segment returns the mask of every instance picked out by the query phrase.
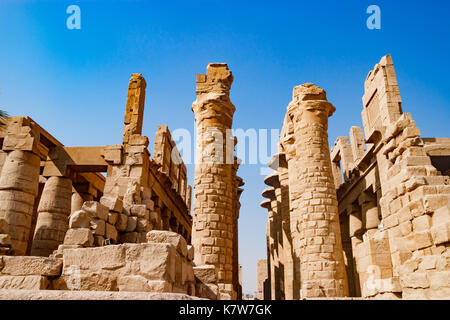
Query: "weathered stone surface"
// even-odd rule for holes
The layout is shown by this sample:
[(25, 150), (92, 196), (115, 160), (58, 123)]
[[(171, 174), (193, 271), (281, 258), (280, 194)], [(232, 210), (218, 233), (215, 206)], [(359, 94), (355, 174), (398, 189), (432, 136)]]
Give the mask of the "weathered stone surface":
[(119, 292), (103, 291), (77, 291), (55, 290), (8, 290), (0, 289), (0, 300), (28, 300), (26, 301), (35, 300), (106, 300), (104, 301), (113, 300), (203, 300), (200, 298), (185, 294), (162, 292), (127, 292), (123, 291)]
[(82, 210), (86, 212), (87, 214), (93, 218), (98, 218), (105, 221), (109, 218), (108, 217), (109, 208), (102, 204), (96, 201), (85, 201), (82, 207)]
[(49, 285), (49, 281), (47, 277), (36, 275), (22, 276), (18, 276), (0, 275), (0, 289), (9, 289), (32, 290), (43, 290), (47, 289)]
[(186, 257), (188, 252), (187, 245), (185, 239), (180, 235), (174, 232), (157, 230), (153, 230), (148, 232), (146, 238), (147, 236), (147, 242), (160, 243), (169, 243), (173, 245), (180, 254), (184, 257)]
[(115, 227), (112, 225), (108, 223), (106, 225), (106, 230), (105, 237), (108, 239), (112, 239), (113, 243), (117, 243), (118, 239), (118, 233)]
[(132, 232), (136, 230), (137, 224), (137, 220), (138, 218), (134, 216), (131, 216), (127, 218), (127, 226), (125, 231), (128, 232)]
[(42, 276), (56, 276), (61, 273), (62, 265), (62, 260), (60, 259), (42, 257), (24, 256), (18, 256), (10, 257), (7, 256), (3, 257), (4, 267), (0, 271), (0, 275), (23, 276), (39, 275)]
[(193, 267), (194, 274), (196, 278), (200, 281), (205, 284), (216, 284), (217, 282), (217, 275), (215, 266), (211, 265), (204, 265), (200, 266), (197, 266)]
[(96, 218), (98, 219), (92, 219), (91, 222), (90, 228), (92, 231), (94, 235), (96, 235), (105, 236), (106, 230), (106, 224), (105, 220), (100, 219)]
[(89, 228), (90, 226), (90, 222), (91, 220), (86, 212), (81, 210), (78, 210), (71, 214), (69, 220), (69, 228)]
[[(445, 245), (450, 239), (450, 189), (448, 185), (448, 170), (432, 156), (450, 156), (450, 140), (445, 138), (420, 138), (420, 132), (410, 114), (404, 113), (392, 59), (388, 54), (369, 73), (365, 80), (362, 117), (363, 128), (355, 127), (350, 128), (350, 140), (345, 136), (338, 137), (330, 153), (327, 144), (327, 119), (335, 110), (326, 100), (325, 91), (311, 84), (296, 87), (285, 117), (279, 143), (278, 154), (268, 166), (277, 171), (264, 179), (269, 188), (262, 193), (266, 200), (260, 205), (268, 210), (269, 218), (267, 226), (267, 263), (258, 264), (258, 274), (268, 272), (266, 281), (258, 281), (258, 296), (276, 299), (295, 299), (313, 297), (341, 297), (348, 282), (349, 295), (373, 299), (438, 299), (444, 297), (450, 286), (441, 278), (447, 268), (438, 262), (449, 253)], [(343, 249), (344, 260), (338, 256)]]
[(128, 216), (124, 214), (119, 214), (118, 219), (115, 225), (117, 229), (117, 230), (121, 232), (126, 231), (127, 227), (128, 220)]
[[(56, 285), (58, 289), (64, 289), (69, 285), (73, 275), (73, 270), (78, 268), (80, 282), (78, 290), (135, 290), (145, 289), (150, 292), (156, 289), (151, 284), (145, 285), (144, 279), (149, 280), (167, 281), (169, 283), (175, 282), (175, 269), (176, 253), (175, 249), (172, 245), (163, 243), (147, 243), (145, 244), (130, 244), (112, 245), (92, 248), (72, 249), (66, 249), (63, 253), (64, 265), (61, 278), (57, 280)], [(129, 285), (126, 281), (130, 281)]]
[(8, 232), (8, 224), (6, 220), (2, 219), (0, 219), (0, 234), (7, 234)]
[(11, 246), (12, 242), (11, 241), (11, 236), (10, 238), (9, 234), (0, 234), (0, 247), (4, 247)]
[(118, 197), (107, 196), (103, 196), (100, 200), (100, 203), (109, 209), (109, 211), (112, 211), (117, 213), (121, 213), (122, 212), (123, 204), (123, 200)]
[(192, 245), (188, 245), (187, 248), (187, 256), (186, 256), (188, 260), (189, 261), (193, 261), (195, 252), (194, 251), (194, 247)]
[(87, 247), (91, 247), (94, 243), (94, 239), (93, 234), (91, 230), (86, 228), (80, 228), (76, 229), (70, 229), (68, 230), (64, 239), (64, 244), (67, 245), (81, 245)]
[(152, 230), (152, 225), (148, 219), (140, 218), (138, 218), (137, 222), (136, 231), (139, 232), (148, 232)]
[(230, 100), (229, 95), (234, 76), (225, 63), (212, 63), (207, 66), (207, 73), (197, 75), (196, 99), (191, 106), (195, 116), (197, 137), (196, 154), (201, 156), (196, 160), (193, 210), (192, 243), (195, 249), (194, 263), (198, 265), (208, 264), (215, 265), (218, 270), (218, 282), (224, 285), (218, 288), (223, 292), (228, 289), (231, 296), (236, 297), (238, 289), (237, 233), (238, 203), (236, 177), (238, 163), (234, 156), (234, 150), (235, 138), (230, 135), (235, 107)]
[(107, 222), (110, 224), (115, 225), (117, 222), (119, 218), (119, 213), (115, 212), (111, 212), (111, 210), (108, 214), (108, 218)]

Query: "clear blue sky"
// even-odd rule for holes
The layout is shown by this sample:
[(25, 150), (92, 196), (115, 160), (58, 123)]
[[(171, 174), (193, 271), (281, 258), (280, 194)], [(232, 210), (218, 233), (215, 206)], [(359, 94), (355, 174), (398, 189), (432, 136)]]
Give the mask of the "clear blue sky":
[[(0, 0), (0, 106), (11, 114), (30, 116), (66, 145), (97, 145), (116, 144), (121, 142), (127, 84), (131, 73), (142, 73), (148, 84), (143, 134), (149, 136), (152, 146), (157, 125), (166, 123), (171, 130), (185, 128), (193, 131), (195, 121), (190, 106), (195, 99), (195, 73), (204, 73), (208, 62), (227, 62), (234, 75), (231, 98), (237, 109), (234, 118), (234, 128), (280, 128), (294, 86), (307, 82), (313, 82), (324, 88), (337, 110), (330, 120), (329, 132), (331, 144), (340, 135), (347, 135), (351, 125), (361, 125), (363, 84), (369, 70), (388, 52), (393, 56), (405, 112), (411, 112), (423, 136), (449, 137), (450, 102), (449, 15), (450, 1), (364, 1), (216, 1), (212, 0), (154, 1), (24, 1)], [(264, 184), (259, 165), (243, 165), (239, 172), (246, 184), (242, 199), (239, 233), (240, 261), (243, 267), (244, 292), (256, 291), (256, 261), (266, 256), (265, 237), (267, 214), (259, 205)], [(81, 30), (67, 30), (66, 25), (66, 7), (75, 3), (81, 7)], [(381, 7), (381, 30), (369, 30), (366, 26), (366, 7), (375, 3)], [(189, 180), (193, 182), (193, 166), (188, 166)]]

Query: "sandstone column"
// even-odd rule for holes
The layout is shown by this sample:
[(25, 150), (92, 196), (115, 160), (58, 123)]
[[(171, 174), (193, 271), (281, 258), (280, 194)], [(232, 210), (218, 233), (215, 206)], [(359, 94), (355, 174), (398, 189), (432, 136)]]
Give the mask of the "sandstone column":
[(40, 159), (36, 154), (26, 151), (17, 150), (9, 152), (3, 166), (0, 178), (0, 219), (6, 220), (9, 226), (9, 235), (11, 236), (12, 246), (16, 255), (25, 255), (31, 226), (34, 202), (36, 196), (38, 192), (39, 178)]
[(206, 75), (201, 74), (197, 75), (197, 99), (192, 106), (196, 122), (197, 137), (194, 191), (192, 243), (195, 249), (195, 256), (194, 261), (196, 265), (209, 264), (215, 265), (218, 278), (219, 291), (224, 294), (229, 294), (231, 298), (236, 298), (232, 283), (233, 273), (232, 257), (233, 253), (233, 193), (235, 177), (233, 173), (234, 159), (234, 140), (229, 131), (232, 126), (232, 120), (235, 109), (229, 98), (229, 91), (234, 77), (226, 64), (208, 64)]
[(31, 255), (38, 256), (48, 256), (62, 244), (68, 227), (68, 218), (71, 212), (72, 187), (72, 183), (69, 178), (61, 176), (53, 176), (48, 178), (45, 184), (39, 204), (38, 209), (38, 216), (31, 251)]
[(301, 298), (312, 297), (336, 297), (348, 295), (348, 286), (346, 278), (340, 231), (336, 193), (331, 165), (327, 131), (328, 127), (328, 118), (335, 111), (335, 107), (327, 101), (326, 94), (324, 90), (312, 84), (304, 84), (294, 88), (292, 101), (288, 107), (288, 115), (292, 120), (294, 129), (295, 163), (296, 171), (289, 173), (295, 175), (295, 179), (290, 179), (291, 201), (291, 230), (298, 230), (293, 235), (294, 254), (300, 259)]
[(5, 161), (2, 168), (0, 179), (0, 219), (4, 219), (8, 224), (8, 232), (12, 241), (12, 247), (15, 255), (25, 255), (27, 251), (30, 234), (35, 199), (38, 193), (39, 187), (40, 161), (47, 157), (48, 149), (40, 141), (40, 132), (38, 126), (28, 117), (9, 117), (6, 122), (6, 135), (3, 141), (2, 150), (7, 153)]

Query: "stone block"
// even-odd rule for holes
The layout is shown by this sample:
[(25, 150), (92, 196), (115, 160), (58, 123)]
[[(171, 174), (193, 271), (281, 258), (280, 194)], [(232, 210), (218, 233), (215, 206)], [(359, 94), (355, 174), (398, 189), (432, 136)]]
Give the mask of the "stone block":
[(138, 218), (134, 216), (130, 216), (128, 217), (127, 218), (127, 226), (125, 231), (128, 232), (132, 232), (136, 230), (137, 224), (137, 220)]
[(408, 273), (401, 275), (400, 279), (402, 287), (417, 288), (426, 288), (430, 285), (426, 272), (411, 272), (413, 273)]
[(216, 284), (217, 282), (217, 278), (216, 267), (213, 265), (203, 265), (201, 266), (197, 266), (193, 267), (194, 274), (196, 279), (202, 283), (207, 284)]
[(89, 228), (90, 226), (90, 220), (91, 220), (86, 212), (82, 210), (78, 210), (71, 214), (69, 220), (69, 228)]
[(436, 210), (432, 215), (432, 225), (435, 226), (448, 223), (450, 220), (450, 206), (445, 206)]
[(450, 222), (448, 222), (444, 224), (440, 224), (431, 228), (430, 231), (433, 241), (434, 245), (439, 245), (450, 241)]
[(115, 225), (117, 222), (119, 217), (119, 213), (110, 211), (108, 214), (108, 218), (107, 222), (113, 225)]
[(84, 202), (81, 210), (85, 211), (88, 215), (94, 218), (97, 218), (105, 221), (109, 218), (108, 217), (109, 208), (99, 202), (95, 201), (88, 201)]
[(151, 290), (149, 283), (148, 285), (149, 280), (142, 276), (138, 275), (131, 275), (129, 276), (124, 276), (119, 278), (117, 283), (119, 291), (138, 292), (150, 292)]
[(415, 218), (412, 223), (413, 223), (413, 226), (414, 232), (430, 231), (429, 230), (431, 227), (431, 217), (428, 215), (422, 215), (422, 216)]
[(420, 249), (428, 247), (432, 245), (433, 243), (433, 241), (430, 232), (426, 231), (422, 231), (424, 232), (420, 232), (414, 233), (414, 241), (417, 249)]
[(192, 245), (188, 245), (187, 248), (187, 256), (186, 256), (188, 261), (193, 261), (194, 257), (194, 247)]
[(165, 243), (169, 243), (173, 245), (176, 249), (183, 257), (187, 257), (187, 244), (185, 239), (180, 235), (174, 232), (166, 231), (154, 230), (147, 233), (147, 242)]
[(105, 236), (106, 228), (106, 224), (105, 220), (99, 219), (92, 219), (90, 225), (92, 231), (94, 235), (96, 235)]
[(198, 281), (195, 285), (195, 293), (197, 297), (204, 298), (212, 300), (217, 300), (219, 293), (219, 289), (217, 285), (215, 284), (206, 284), (199, 282)]
[(119, 232), (123, 232), (126, 231), (127, 228), (128, 216), (124, 214), (119, 214), (118, 219), (115, 225), (116, 227)]
[(149, 280), (147, 283), (149, 287), (151, 292), (173, 292), (173, 286), (171, 282), (162, 280)]
[(130, 211), (131, 215), (143, 218), (149, 215), (147, 208), (145, 204), (135, 204), (131, 206)]
[(49, 285), (49, 281), (47, 277), (38, 275), (18, 276), (0, 275), (0, 289), (8, 289), (31, 290), (43, 290), (47, 289)]
[(100, 203), (105, 206), (111, 211), (118, 213), (121, 213), (123, 208), (123, 201), (119, 197), (107, 196), (102, 196), (100, 200)]
[(137, 240), (138, 235), (137, 232), (125, 232), (127, 233), (120, 234), (119, 238), (119, 242), (122, 243), (135, 243), (139, 242)]
[(0, 218), (0, 234), (7, 234), (9, 230), (7, 221), (2, 218)]
[(94, 236), (94, 246), (96, 247), (103, 246), (104, 244), (105, 238), (103, 236), (95, 235)]
[(11, 238), (9, 234), (0, 234), (0, 247), (8, 247), (12, 245), (12, 243)]
[(426, 195), (424, 198), (424, 207), (426, 212), (428, 213), (432, 213), (442, 207), (444, 207), (450, 205), (450, 195)]
[(137, 222), (136, 231), (139, 232), (148, 232), (152, 230), (152, 225), (148, 219), (142, 218), (138, 218)]
[(60, 259), (44, 257), (26, 256), (4, 256), (3, 259), (4, 266), (2, 270), (0, 270), (0, 275), (23, 276), (29, 276), (33, 275), (46, 276), (56, 276), (61, 273), (62, 265), (62, 260)]
[(106, 223), (106, 228), (105, 237), (106, 239), (110, 239), (114, 242), (112, 243), (117, 243), (118, 239), (118, 233), (116, 229), (112, 224)]
[(94, 239), (93, 234), (91, 230), (86, 228), (80, 228), (76, 229), (69, 229), (66, 234), (64, 240), (64, 244), (69, 245), (81, 245), (85, 247), (92, 247), (94, 243)]

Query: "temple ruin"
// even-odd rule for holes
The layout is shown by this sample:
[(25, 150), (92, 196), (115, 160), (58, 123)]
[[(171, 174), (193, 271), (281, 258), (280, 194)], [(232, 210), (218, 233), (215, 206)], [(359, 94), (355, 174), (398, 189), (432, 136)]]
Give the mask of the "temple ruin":
[[(194, 194), (194, 217), (190, 214), (192, 189), (187, 183), (187, 169), (166, 125), (158, 126), (154, 142), (154, 157), (150, 157), (148, 137), (142, 135), (146, 82), (142, 74), (132, 74), (129, 83), (124, 122), (123, 139), (122, 144), (92, 147), (66, 147), (28, 116), (15, 116), (6, 118), (0, 129), (0, 289), (43, 290), (64, 290), (63, 296), (72, 291), (94, 291), (130, 293), (132, 298), (134, 292), (169, 293), (174, 295), (155, 297), (183, 299), (194, 297), (213, 299), (236, 299), (242, 297), (237, 250), (237, 221), (239, 214), (242, 179), (236, 176), (238, 165), (234, 155), (234, 138), (231, 152), (233, 163), (203, 164), (196, 172)], [(228, 97), (232, 76), (226, 64), (209, 64), (206, 75), (198, 75), (197, 101), (193, 104), (202, 110), (193, 109), (200, 128), (211, 120), (201, 111), (205, 108), (223, 106), (223, 129), (232, 127), (228, 108), (235, 110)], [(210, 186), (215, 178), (219, 188)]]
[[(196, 128), (196, 148), (194, 187), (189, 186), (186, 166), (167, 126), (159, 125), (154, 140), (153, 158), (148, 149), (151, 140), (142, 134), (147, 81), (141, 74), (132, 74), (129, 82), (124, 121), (123, 138), (120, 144), (89, 147), (65, 146), (28, 116), (13, 116), (2, 120), (0, 127), (0, 297), (36, 299), (242, 299), (242, 278), (238, 252), (238, 222), (244, 182), (237, 174), (241, 161), (234, 155), (237, 138), (232, 135), (233, 117), (236, 109), (229, 96), (234, 76), (225, 63), (212, 63), (196, 78), (196, 99), (191, 105)], [(261, 206), (267, 209), (267, 257), (257, 263), (258, 299), (287, 300), (324, 298), (339, 299), (449, 299), (450, 251), (450, 138), (422, 138), (410, 113), (404, 113), (392, 60), (388, 54), (369, 72), (364, 85), (362, 127), (351, 127), (349, 136), (339, 136), (330, 151), (328, 136), (328, 119), (341, 109), (328, 100), (325, 90), (311, 83), (296, 86), (286, 112), (276, 153), (268, 165), (274, 172), (263, 179), (268, 188), (263, 189)]]
[(387, 55), (369, 72), (364, 85), (362, 120), (364, 128), (351, 127), (349, 136), (338, 137), (330, 152), (328, 148), (327, 121), (335, 109), (327, 100), (324, 90), (312, 84), (304, 84), (294, 88), (292, 102), (288, 105), (279, 142), (279, 152), (272, 159), (270, 166), (275, 172), (264, 179), (268, 187), (262, 194), (265, 199), (260, 205), (268, 210), (267, 235), (267, 259), (258, 262), (258, 294), (260, 299), (298, 299), (348, 297), (372, 299), (448, 299), (450, 295), (450, 251), (448, 247), (450, 238), (450, 138), (422, 138), (411, 115), (404, 112), (391, 56)]

